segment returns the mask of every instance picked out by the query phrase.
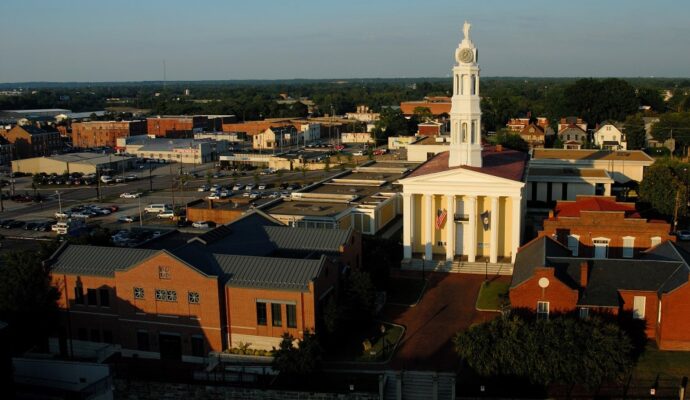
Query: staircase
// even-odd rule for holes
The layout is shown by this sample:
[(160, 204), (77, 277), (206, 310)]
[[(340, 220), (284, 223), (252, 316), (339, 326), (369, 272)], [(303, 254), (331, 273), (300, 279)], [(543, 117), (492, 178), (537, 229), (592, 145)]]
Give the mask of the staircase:
[(512, 275), (513, 271), (513, 265), (509, 263), (494, 263), (476, 262), (456, 261), (450, 262), (443, 260), (438, 260), (426, 261), (419, 259), (406, 259), (401, 262), (401, 269), (405, 270), (433, 272), (439, 272), (490, 275)]
[(442, 373), (422, 371), (386, 371), (384, 375), (385, 382), (383, 399), (388, 400), (455, 400), (455, 374), (451, 373)]

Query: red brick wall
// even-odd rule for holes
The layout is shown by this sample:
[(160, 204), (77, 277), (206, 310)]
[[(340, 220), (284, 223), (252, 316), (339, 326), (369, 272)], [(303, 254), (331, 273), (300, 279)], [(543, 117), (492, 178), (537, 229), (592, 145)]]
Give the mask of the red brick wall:
[(211, 221), (217, 224), (225, 224), (233, 221), (241, 217), (246, 209), (241, 208), (235, 209), (228, 209), (188, 207), (186, 213), (187, 221)]
[(674, 291), (662, 295), (661, 300), (662, 315), (661, 322), (658, 329), (657, 342), (660, 348), (664, 350), (690, 350), (690, 283), (686, 283)]
[(86, 148), (107, 146), (112, 147), (116, 147), (117, 138), (140, 135), (146, 134), (146, 121), (92, 121), (94, 122), (72, 123), (72, 142), (74, 147), (81, 148)]
[(666, 240), (675, 241), (675, 237), (669, 234), (670, 224), (663, 223), (648, 222), (644, 219), (636, 218), (624, 218), (623, 212), (598, 212), (582, 211), (580, 217), (560, 217), (543, 220), (543, 231), (539, 232), (539, 236), (546, 236), (555, 237), (561, 243), (567, 246), (568, 242), (567, 236), (570, 234), (579, 235), (580, 245), (578, 257), (593, 257), (594, 253), (592, 239), (598, 237), (609, 238), (609, 258), (622, 258), (623, 236), (634, 236), (634, 258), (642, 251), (651, 247), (651, 237), (659, 236), (662, 242)]
[(177, 118), (173, 117), (158, 118), (154, 117), (147, 119), (147, 131), (149, 135), (154, 135), (157, 137), (191, 137), (192, 133), (195, 128), (205, 129), (208, 121), (206, 117), (195, 116), (193, 117), (181, 117)]
[(645, 309), (645, 315), (644, 319), (646, 322), (646, 327), (645, 332), (648, 338), (655, 338), (656, 334), (658, 313), (658, 297), (656, 292), (646, 292), (623, 290), (619, 291), (622, 301), (622, 305), (621, 309), (623, 312), (632, 313), (634, 306), (634, 296), (646, 296)]
[(431, 126), (419, 125), (418, 127), (418, 131), (419, 135), (428, 136), (435, 136), (440, 134), (440, 125), (438, 126)]
[[(572, 289), (554, 276), (554, 269), (550, 268), (535, 268), (533, 276), (529, 279), (518, 286), (510, 290), (509, 296), (512, 308), (527, 308), (536, 311), (538, 301), (549, 301), (549, 312), (555, 312), (559, 311), (566, 312), (576, 309), (579, 294), (577, 290)], [(541, 288), (538, 284), (539, 278), (545, 277), (549, 280), (549, 284), (547, 288)]]

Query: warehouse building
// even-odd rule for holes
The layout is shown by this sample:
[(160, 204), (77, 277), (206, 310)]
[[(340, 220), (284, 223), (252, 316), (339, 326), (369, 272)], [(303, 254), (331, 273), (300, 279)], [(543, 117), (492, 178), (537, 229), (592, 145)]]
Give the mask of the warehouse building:
[(100, 171), (109, 169), (120, 171), (132, 168), (136, 158), (110, 154), (90, 153), (70, 153), (68, 154), (58, 155), (47, 157), (38, 157), (12, 161), (12, 171), (17, 172), (36, 174), (39, 173), (54, 174), (73, 173), (77, 172), (85, 174), (94, 174)]

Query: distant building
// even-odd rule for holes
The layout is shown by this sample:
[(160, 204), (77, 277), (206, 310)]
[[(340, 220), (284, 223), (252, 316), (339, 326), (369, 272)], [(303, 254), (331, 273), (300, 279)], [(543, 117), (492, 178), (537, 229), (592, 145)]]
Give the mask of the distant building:
[(588, 137), (587, 132), (577, 125), (572, 125), (564, 128), (558, 132), (558, 139), (560, 139), (563, 144), (563, 148), (566, 149), (576, 150), (579, 149), (588, 142)]
[(141, 121), (102, 121), (76, 122), (72, 123), (72, 144), (74, 148), (116, 147), (118, 138), (141, 135), (145, 135), (147, 130), (147, 121), (139, 120)]
[(437, 122), (430, 121), (428, 122), (423, 122), (418, 124), (418, 129), (417, 134), (421, 136), (433, 136), (431, 137), (443, 135), (446, 133), (445, 124)]
[(155, 117), (151, 117), (147, 119), (147, 133), (156, 137), (187, 138), (192, 137), (194, 133), (203, 131), (207, 128), (208, 120), (207, 116), (159, 116)]
[(602, 122), (600, 127), (594, 132), (594, 144), (604, 150), (627, 150), (627, 142), (625, 136), (617, 126), (611, 122)]
[(407, 148), (407, 146), (414, 143), (421, 138), (415, 135), (413, 136), (392, 136), (388, 137), (388, 149), (395, 150), (403, 148)]
[(536, 149), (530, 161), (530, 170), (534, 167), (551, 169), (560, 168), (593, 168), (605, 171), (618, 183), (625, 183), (631, 180), (641, 182), (644, 176), (644, 168), (654, 164), (654, 159), (644, 152), (639, 150), (619, 151), (614, 152), (598, 150), (575, 150), (553, 149)]
[(536, 124), (532, 123), (524, 127), (519, 133), (520, 137), (526, 142), (527, 142), (530, 148), (543, 148), (546, 140), (546, 135), (544, 129), (540, 126)]
[(380, 118), (380, 113), (375, 113), (370, 110), (368, 106), (362, 105), (358, 105), (355, 113), (349, 112), (351, 113), (346, 113), (346, 118), (368, 123), (378, 121)]
[(13, 144), (15, 153), (14, 159), (21, 159), (25, 158), (50, 155), (63, 150), (63, 144), (58, 131), (48, 131), (28, 125), (23, 126), (17, 125), (8, 131), (0, 131), (0, 132), (8, 142)]
[(366, 143), (375, 143), (374, 134), (367, 132), (342, 132), (341, 135), (341, 142), (345, 144)]
[(14, 151), (14, 145), (7, 140), (4, 136), (0, 136), (0, 165), (3, 166), (9, 165), (13, 157)]
[(431, 114), (434, 118), (446, 117), (450, 115), (451, 107), (451, 101), (450, 97), (438, 96), (440, 97), (426, 97), (421, 101), (409, 101), (400, 103), (400, 109), (404, 116), (408, 118), (415, 114), (415, 109), (424, 108), (428, 109)]
[(143, 135), (141, 136), (132, 136), (125, 138), (119, 138), (117, 141), (117, 147), (120, 152), (142, 158), (161, 160), (172, 162), (178, 162), (188, 164), (197, 164), (216, 161), (221, 154), (227, 153), (228, 149), (228, 142), (224, 141), (216, 141), (208, 139), (197, 140), (195, 139), (179, 139), (153, 138)]
[(12, 171), (35, 174), (40, 173), (53, 174), (73, 173), (77, 172), (85, 174), (94, 174), (100, 171), (110, 169), (116, 171), (128, 170), (134, 166), (135, 159), (132, 157), (124, 157), (119, 155), (92, 153), (70, 153), (60, 155), (22, 159), (12, 161)]
[(531, 118), (530, 116), (525, 118), (512, 118), (507, 122), (506, 127), (513, 132), (520, 133), (526, 126), (530, 125), (530, 121), (534, 121), (533, 123), (541, 128), (546, 132), (549, 127), (549, 122), (548, 118), (544, 117)]
[(198, 140), (203, 139), (209, 139), (217, 141), (227, 141), (233, 143), (242, 143), (247, 141), (249, 136), (244, 132), (219, 132), (209, 132), (195, 133), (193, 138)]
[(557, 132), (559, 132), (566, 128), (571, 127), (577, 126), (582, 130), (586, 132), (587, 130), (587, 122), (578, 117), (565, 117), (561, 118), (557, 126)]

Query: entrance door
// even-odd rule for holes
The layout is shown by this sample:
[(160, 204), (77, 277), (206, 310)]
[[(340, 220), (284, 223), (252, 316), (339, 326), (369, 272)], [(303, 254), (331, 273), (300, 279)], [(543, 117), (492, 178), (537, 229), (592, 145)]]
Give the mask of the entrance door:
[(164, 360), (181, 360), (181, 339), (179, 335), (160, 333), (159, 336), (159, 344), (161, 359)]
[(464, 226), (461, 222), (457, 222), (455, 225), (456, 232), (455, 237), (455, 255), (458, 256), (467, 254), (463, 246), (464, 242)]

